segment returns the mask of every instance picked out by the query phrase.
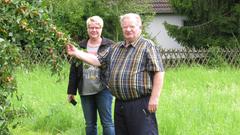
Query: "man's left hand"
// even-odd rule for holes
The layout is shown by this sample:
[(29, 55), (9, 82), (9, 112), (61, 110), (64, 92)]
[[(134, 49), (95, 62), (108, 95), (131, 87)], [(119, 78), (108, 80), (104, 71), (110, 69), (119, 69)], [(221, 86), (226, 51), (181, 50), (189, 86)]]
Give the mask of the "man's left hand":
[(149, 112), (152, 113), (157, 111), (158, 103), (158, 98), (154, 97), (151, 96), (149, 101), (148, 108)]

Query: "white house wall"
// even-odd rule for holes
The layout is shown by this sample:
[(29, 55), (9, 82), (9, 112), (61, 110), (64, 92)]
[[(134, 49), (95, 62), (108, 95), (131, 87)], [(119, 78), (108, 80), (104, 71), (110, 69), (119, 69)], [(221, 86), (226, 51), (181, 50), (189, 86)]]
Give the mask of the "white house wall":
[(170, 24), (178, 25), (179, 26), (183, 26), (183, 20), (186, 18), (182, 16), (173, 15), (169, 14), (159, 14), (161, 15), (156, 15), (156, 16), (149, 25), (146, 30), (149, 35), (150, 33), (151, 38), (153, 38), (157, 45), (159, 45), (163, 48), (182, 48), (180, 44), (178, 43), (172, 38), (168, 36), (167, 31), (164, 26), (163, 24), (165, 21)]

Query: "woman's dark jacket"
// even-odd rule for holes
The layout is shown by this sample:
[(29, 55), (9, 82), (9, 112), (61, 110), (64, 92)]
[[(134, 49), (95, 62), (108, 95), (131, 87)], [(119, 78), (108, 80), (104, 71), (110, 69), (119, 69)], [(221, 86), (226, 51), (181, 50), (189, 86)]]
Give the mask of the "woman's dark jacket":
[[(74, 62), (71, 63), (71, 64), (69, 76), (69, 80), (67, 94), (77, 95), (76, 94), (78, 89), (79, 94), (81, 92), (83, 84), (83, 63), (77, 64)], [(97, 53), (99, 53), (98, 54), (107, 49), (111, 46), (114, 42), (106, 38), (102, 38), (102, 41)], [(105, 76), (106, 71), (104, 70), (100, 70), (100, 79), (102, 83), (102, 84), (104, 87), (106, 83), (104, 81), (106, 78), (106, 74)], [(81, 41), (79, 45), (81, 49), (86, 49), (88, 39)]]

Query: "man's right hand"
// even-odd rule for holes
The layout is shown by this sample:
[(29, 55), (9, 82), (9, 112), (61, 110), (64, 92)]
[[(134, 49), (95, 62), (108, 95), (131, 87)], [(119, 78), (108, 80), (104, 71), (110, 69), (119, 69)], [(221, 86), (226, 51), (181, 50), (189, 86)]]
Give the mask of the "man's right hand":
[(78, 50), (76, 47), (69, 43), (67, 44), (66, 45), (66, 50), (68, 55), (72, 56), (76, 56), (76, 54)]
[(81, 50), (80, 50), (71, 44), (69, 43), (67, 44), (66, 45), (66, 50), (68, 55), (75, 57), (78, 59), (91, 65), (97, 66), (101, 66), (101, 64), (97, 57), (97, 56), (94, 55), (90, 53), (85, 52)]

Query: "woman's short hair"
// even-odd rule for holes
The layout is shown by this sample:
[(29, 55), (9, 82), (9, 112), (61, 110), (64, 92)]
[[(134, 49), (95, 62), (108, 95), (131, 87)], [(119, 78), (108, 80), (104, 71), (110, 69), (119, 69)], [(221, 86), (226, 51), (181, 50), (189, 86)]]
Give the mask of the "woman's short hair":
[(98, 23), (101, 27), (102, 29), (104, 24), (103, 23), (103, 19), (101, 17), (97, 16), (91, 16), (93, 17), (89, 17), (86, 22), (87, 26), (92, 22), (94, 22)]

